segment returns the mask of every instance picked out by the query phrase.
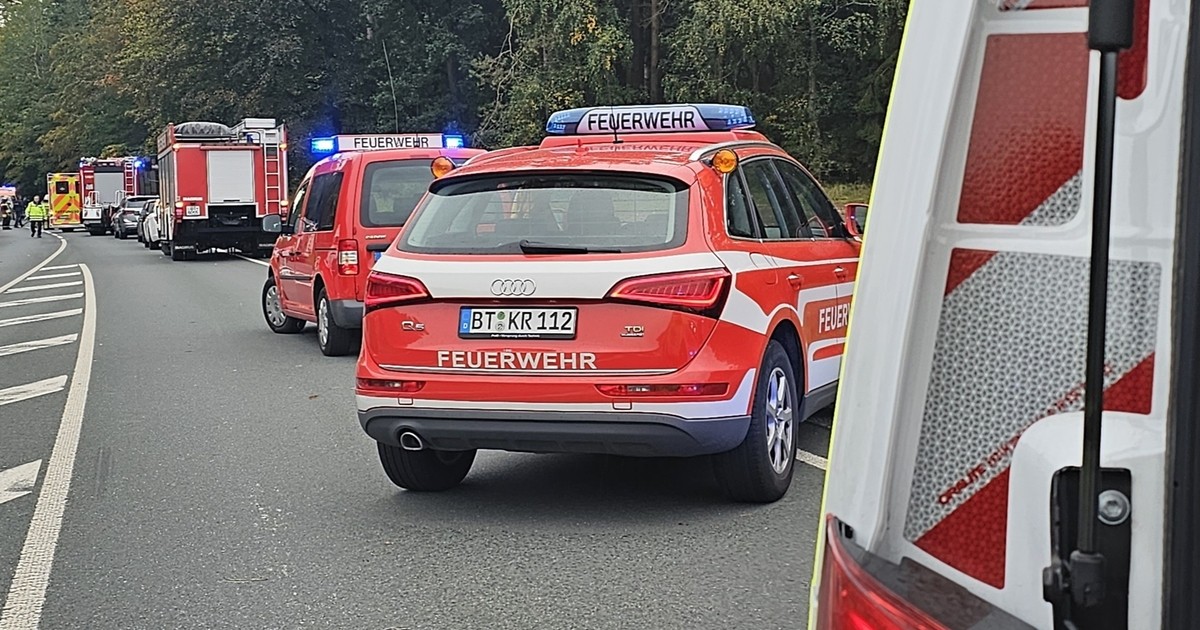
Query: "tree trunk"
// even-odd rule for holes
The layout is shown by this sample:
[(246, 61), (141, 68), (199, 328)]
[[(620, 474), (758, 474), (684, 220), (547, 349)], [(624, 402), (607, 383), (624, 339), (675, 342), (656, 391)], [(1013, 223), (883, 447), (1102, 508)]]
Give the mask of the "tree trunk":
[(808, 22), (809, 53), (808, 74), (808, 112), (815, 137), (819, 137), (818, 113), (816, 105), (817, 83), (816, 74), (819, 61), (817, 46), (816, 29), (814, 17), (816, 10), (810, 10)]
[(655, 103), (662, 102), (663, 94), (661, 82), (662, 77), (661, 60), (661, 47), (660, 38), (662, 5), (664, 0), (650, 0), (650, 32), (649, 55), (649, 100)]
[(648, 38), (646, 21), (645, 0), (633, 0), (630, 5), (629, 26), (632, 43), (632, 52), (626, 74), (626, 86), (640, 92), (646, 87)]

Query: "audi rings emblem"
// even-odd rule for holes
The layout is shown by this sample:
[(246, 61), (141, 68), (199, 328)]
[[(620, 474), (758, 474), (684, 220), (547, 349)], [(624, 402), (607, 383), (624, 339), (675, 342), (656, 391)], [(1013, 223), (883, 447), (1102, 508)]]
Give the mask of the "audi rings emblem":
[(530, 279), (495, 279), (491, 285), (491, 293), (496, 296), (512, 297), (529, 296), (533, 294), (536, 289), (535, 283)]

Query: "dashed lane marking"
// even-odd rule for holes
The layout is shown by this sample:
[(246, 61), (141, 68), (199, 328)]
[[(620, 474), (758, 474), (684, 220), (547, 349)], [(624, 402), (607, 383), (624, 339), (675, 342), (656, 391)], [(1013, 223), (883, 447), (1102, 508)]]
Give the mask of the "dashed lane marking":
[(0, 390), (0, 406), (6, 405), (58, 392), (66, 387), (67, 375), (52, 378), (7, 388)]
[(828, 460), (825, 458), (803, 450), (797, 449), (796, 454), (797, 461), (822, 470), (827, 470)]
[(70, 309), (70, 310), (48, 313), (43, 313), (8, 319), (4, 320), (0, 320), (0, 328), (37, 322), (64, 318), (82, 314), (83, 309)]
[(28, 278), (28, 280), (43, 280), (78, 276), (82, 273), (78, 271), (74, 271), (72, 272), (68, 272), (35, 276)]
[(83, 284), (82, 280), (81, 281), (69, 282), (23, 287), (11, 288), (2, 292), (6, 293), (10, 293), (27, 292), (50, 289), (79, 286)]
[(0, 357), (9, 356), (26, 352), (69, 344), (75, 342), (78, 338), (78, 334), (70, 334), (62, 336), (40, 340), (24, 342), (0, 347)]
[(8, 469), (0, 471), (0, 504), (22, 497), (31, 493), (41, 467), (42, 460), (35, 461)]
[(234, 254), (230, 254), (237, 258), (260, 265), (270, 267), (270, 263), (261, 260), (255, 259), (240, 255)]
[(4, 302), (0, 302), (0, 308), (22, 306), (33, 304), (46, 303), (80, 298), (83, 297), (83, 293), (74, 293), (70, 294), (58, 295), (22, 299)]
[(87, 296), (76, 364), (58, 432), (28, 531), (0, 618), (0, 630), (38, 630), (52, 566), (62, 524), (79, 441), (90, 380), (96, 333), (96, 295), (92, 276), (86, 265), (81, 264)]
[(64, 250), (66, 246), (66, 240), (55, 234), (51, 233), (52, 237), (56, 238), (60, 241), (59, 246), (54, 253), (24, 273), (8, 283), (0, 287), (0, 293), (4, 293), (14, 286), (40, 270)]

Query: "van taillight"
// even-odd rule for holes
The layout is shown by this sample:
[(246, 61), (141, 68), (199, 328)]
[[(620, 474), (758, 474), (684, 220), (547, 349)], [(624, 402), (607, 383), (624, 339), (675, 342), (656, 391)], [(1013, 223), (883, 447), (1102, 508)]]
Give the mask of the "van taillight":
[(825, 553), (822, 559), (821, 580), (817, 614), (817, 630), (947, 630), (944, 626), (925, 613), (896, 595), (867, 572), (853, 557), (845, 546), (835, 517), (828, 514), (825, 537)]
[(352, 239), (343, 239), (338, 241), (338, 272), (342, 275), (357, 275), (359, 271), (358, 256), (358, 244), (356, 240)]
[(725, 268), (704, 271), (676, 273), (630, 278), (618, 283), (608, 294), (608, 299), (638, 303), (693, 312), (713, 317), (718, 316), (728, 294), (731, 275)]
[(419, 280), (411, 278), (373, 271), (368, 276), (364, 298), (364, 312), (368, 313), (377, 309), (428, 298), (430, 293)]

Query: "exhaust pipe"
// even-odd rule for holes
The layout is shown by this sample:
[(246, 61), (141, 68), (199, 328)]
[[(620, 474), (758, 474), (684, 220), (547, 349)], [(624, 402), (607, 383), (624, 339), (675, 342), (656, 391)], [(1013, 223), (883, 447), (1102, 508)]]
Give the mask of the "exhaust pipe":
[(425, 446), (423, 442), (419, 436), (413, 432), (407, 431), (400, 435), (399, 441), (402, 448), (409, 451), (419, 451), (424, 450)]

